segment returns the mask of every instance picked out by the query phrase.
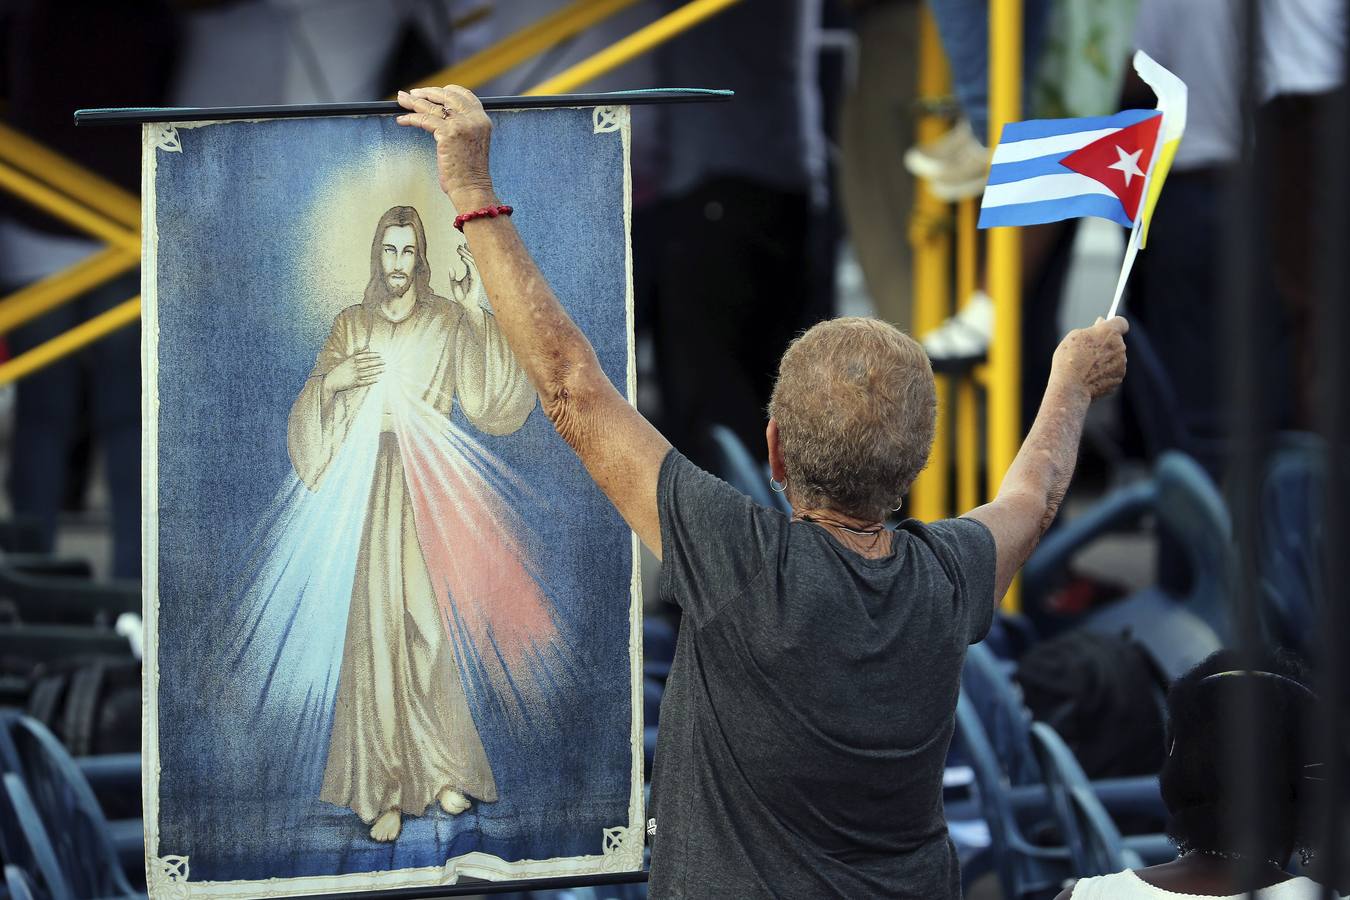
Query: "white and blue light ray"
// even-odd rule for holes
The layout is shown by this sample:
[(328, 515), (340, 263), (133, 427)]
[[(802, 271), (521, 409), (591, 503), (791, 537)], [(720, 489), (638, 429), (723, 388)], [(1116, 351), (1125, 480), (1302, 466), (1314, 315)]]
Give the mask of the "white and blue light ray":
[[(290, 794), (314, 796), (320, 787), (334, 709), (350, 600), (377, 456), (383, 391), (378, 385), (369, 392), (316, 490), (311, 491), (292, 473), (279, 489), (264, 524), (241, 554), (244, 566), (223, 601), (222, 617), (233, 637), (222, 646), (222, 658), (209, 668), (223, 674), (228, 705), (239, 726), (258, 736), (259, 773), (285, 773), (285, 784), (267, 787)], [(265, 763), (273, 755), (279, 764)]]

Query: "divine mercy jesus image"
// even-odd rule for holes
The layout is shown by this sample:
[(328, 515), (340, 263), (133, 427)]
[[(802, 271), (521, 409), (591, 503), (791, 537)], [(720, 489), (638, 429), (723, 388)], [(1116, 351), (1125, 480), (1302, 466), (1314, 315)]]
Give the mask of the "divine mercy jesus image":
[[(452, 279), (449, 299), (432, 292), (426, 229), (414, 206), (394, 206), (376, 222), (370, 250), (370, 275), (361, 302), (341, 310), (289, 414), (286, 443), (295, 473), (310, 491), (318, 491), (332, 462), (356, 429), (378, 430), (374, 477), (364, 501), (364, 518), (350, 597), (333, 720), (319, 799), (355, 812), (376, 842), (397, 840), (404, 816), (422, 816), (435, 804), (452, 817), (500, 795), (471, 706), (466, 680), (483, 668), (480, 649), (509, 662), (511, 635), (502, 630), (501, 617), (533, 643), (545, 643), (551, 626), (540, 589), (518, 558), (506, 514), (493, 503), (491, 486), (461, 459), (483, 453), (449, 421), (454, 403), (474, 428), (489, 435), (508, 435), (523, 426), (538, 397), (497, 328), (467, 246), (458, 247), (464, 275)], [(510, 609), (483, 610), (509, 599)]]

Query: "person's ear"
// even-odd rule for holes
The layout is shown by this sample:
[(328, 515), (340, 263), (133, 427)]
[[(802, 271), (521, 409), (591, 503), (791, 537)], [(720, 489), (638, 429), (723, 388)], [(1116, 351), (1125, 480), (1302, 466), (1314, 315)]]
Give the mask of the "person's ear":
[(768, 459), (772, 478), (779, 483), (785, 483), (787, 478), (786, 468), (781, 451), (779, 430), (776, 421), (771, 418), (766, 427), (766, 440), (768, 451)]

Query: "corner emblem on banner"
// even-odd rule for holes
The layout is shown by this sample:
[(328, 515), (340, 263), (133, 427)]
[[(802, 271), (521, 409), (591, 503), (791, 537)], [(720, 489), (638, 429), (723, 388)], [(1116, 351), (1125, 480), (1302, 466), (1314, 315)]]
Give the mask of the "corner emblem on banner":
[(175, 125), (164, 123), (158, 123), (153, 127), (154, 146), (158, 149), (170, 152), (181, 152), (182, 148)]
[(189, 893), (188, 879), (189, 875), (189, 861), (187, 856), (171, 855), (163, 857), (155, 857), (150, 860), (149, 875), (149, 886), (153, 895), (168, 900), (187, 900)]
[(603, 833), (604, 837), (602, 870), (606, 872), (625, 871), (633, 867), (634, 857), (640, 864), (643, 840), (643, 827), (639, 826), (606, 828)]
[(593, 109), (593, 122), (594, 128), (593, 133), (598, 134), (618, 131), (621, 127), (623, 116), (623, 107), (604, 107), (598, 106)]

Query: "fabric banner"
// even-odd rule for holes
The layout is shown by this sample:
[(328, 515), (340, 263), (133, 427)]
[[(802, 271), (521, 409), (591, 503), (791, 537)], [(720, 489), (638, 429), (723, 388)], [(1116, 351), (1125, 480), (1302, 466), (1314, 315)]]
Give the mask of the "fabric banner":
[[(278, 896), (636, 870), (642, 865), (641, 603), (635, 539), (549, 423), (524, 372), (503, 339), (451, 204), (438, 188), (431, 137), (383, 115), (144, 125), (145, 643), (144, 789), (148, 883), (151, 898)], [(634, 396), (627, 107), (496, 112), (492, 156), (494, 182), (546, 278), (593, 343), (608, 377)]]

